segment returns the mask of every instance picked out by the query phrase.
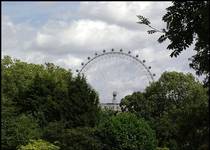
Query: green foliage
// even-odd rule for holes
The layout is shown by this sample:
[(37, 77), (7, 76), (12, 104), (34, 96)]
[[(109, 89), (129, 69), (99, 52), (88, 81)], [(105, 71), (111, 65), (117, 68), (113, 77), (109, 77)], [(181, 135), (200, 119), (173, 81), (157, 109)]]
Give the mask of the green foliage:
[(63, 119), (61, 115), (64, 110), (61, 109), (62, 106), (65, 100), (68, 99), (68, 88), (67, 88), (69, 79), (70, 80), (72, 80), (71, 73), (61, 68), (60, 68), (48, 63), (45, 68), (39, 72), (35, 71), (33, 80), (26, 90), (20, 93), (18, 104), (22, 111), (25, 112), (32, 114), (37, 118), (38, 118), (41, 126), (47, 125), (46, 124), (46, 123), (51, 121)]
[[(69, 121), (70, 128), (71, 127), (83, 127), (81, 126), (91, 127), (95, 126), (99, 114), (99, 108), (98, 103), (99, 105), (99, 100), (98, 96), (94, 90), (86, 83), (86, 78), (85, 80), (84, 76), (78, 76), (72, 81), (71, 86), (68, 87), (69, 93), (69, 101), (68, 108), (70, 108), (63, 113), (63, 114)], [(67, 107), (66, 104), (65, 107)]]
[(41, 136), (41, 132), (39, 127), (37, 123), (34, 118), (30, 116), (26, 116), (25, 114), (22, 114), (16, 117), (13, 117), (9, 119), (5, 120), (3, 120), (2, 131), (3, 135), (2, 136), (2, 148), (5, 149), (13, 149), (17, 146), (21, 144), (25, 144), (31, 139), (36, 139), (40, 137)]
[(26, 90), (33, 80), (33, 79), (35, 76), (35, 72), (38, 72), (43, 69), (44, 66), (42, 65), (28, 64), (19, 60), (14, 59), (14, 61), (11, 57), (7, 56), (4, 56), (4, 57), (1, 62), (2, 62), (1, 66), (2, 66), (1, 70), (2, 70), (2, 93), (6, 95), (8, 97), (12, 99), (19, 100), (19, 93)]
[[(58, 122), (64, 128), (69, 128), (81, 126), (93, 126), (99, 121), (97, 121), (99, 109), (98, 104), (98, 96), (94, 90), (88, 85), (85, 78), (78, 76), (73, 78), (70, 70), (66, 70), (51, 63), (47, 63), (44, 65), (29, 64), (25, 62), (21, 62), (20, 60), (12, 59), (8, 56), (5, 56), (2, 60), (2, 87), (1, 92), (3, 96), (2, 107), (2, 131), (3, 135), (2, 140), (2, 146), (5, 149), (13, 148), (28, 141), (28, 139), (32, 139), (37, 138), (41, 135), (40, 132), (43, 128), (48, 127), (52, 130), (54, 125), (49, 123)], [(51, 135), (53, 140), (53, 136), (56, 138), (58, 131), (56, 131), (57, 133)], [(39, 131), (35, 129), (36, 127)]]
[(20, 112), (17, 113), (26, 113), (31, 114), (39, 120), (39, 124), (43, 127), (49, 122), (58, 121), (62, 120), (66, 123), (67, 127), (84, 126), (94, 126), (97, 120), (98, 110), (99, 112), (98, 103), (98, 96), (94, 90), (86, 83), (86, 79), (83, 77), (77, 76), (79, 77), (72, 78), (71, 72), (47, 62), (45, 66), (41, 65), (29, 64), (22, 62), (18, 60), (12, 60), (10, 57), (6, 56), (2, 61), (3, 86), (2, 93), (13, 102)]
[(35, 119), (34, 118), (30, 116), (27, 116), (24, 114), (16, 118), (15, 123), (15, 130), (14, 128), (16, 135), (16, 140), (21, 143), (23, 143), (27, 141), (29, 139), (34, 139), (41, 136), (38, 124), (37, 124)]
[(19, 150), (57, 150), (61, 149), (59, 147), (52, 144), (46, 141), (40, 139), (38, 140), (31, 140), (30, 143), (29, 143), (26, 145), (25, 146), (21, 145), (18, 149)]
[[(140, 117), (142, 117), (149, 120), (151, 115), (151, 104), (152, 106), (151, 102), (147, 101), (145, 97), (145, 93), (137, 92), (135, 92), (131, 95), (129, 95), (122, 99), (120, 105), (122, 111), (128, 111), (134, 113)], [(142, 113), (137, 113), (137, 112), (141, 112)]]
[(184, 50), (190, 46), (195, 43), (194, 49), (197, 53), (191, 58), (192, 62), (190, 65), (195, 70), (198, 75), (206, 75), (205, 84), (209, 83), (209, 74), (210, 72), (208, 62), (210, 61), (209, 44), (209, 30), (209, 1), (187, 1), (185, 2), (173, 1), (173, 5), (167, 8), (167, 13), (163, 16), (162, 20), (166, 23), (167, 27), (161, 31), (155, 29), (149, 25), (150, 23), (148, 19), (142, 16), (137, 17), (141, 20), (138, 23), (147, 25), (154, 30), (154, 31), (148, 31), (149, 34), (155, 33), (155, 31), (160, 32), (163, 33), (158, 40), (161, 43), (167, 39), (171, 42), (166, 49), (172, 50), (171, 57), (175, 56), (176, 57)]
[(142, 149), (147, 150), (151, 150), (155, 149), (155, 135), (153, 131), (146, 122), (142, 119), (138, 119), (134, 114), (128, 113), (121, 113), (116, 116), (112, 116), (110, 119), (99, 125), (98, 130), (96, 133), (101, 140), (104, 144), (104, 150), (116, 150), (120, 149), (121, 150), (125, 150), (129, 149), (136, 150)]
[(157, 147), (156, 150), (170, 150), (168, 148), (164, 147), (165, 148)]
[(13, 131), (14, 125), (13, 118), (15, 118), (16, 114), (16, 108), (11, 100), (12, 99), (7, 98), (6, 96), (2, 94), (1, 105), (2, 106), (1, 113), (2, 111), (1, 115), (2, 119), (1, 120), (1, 144), (3, 149), (7, 149), (9, 147), (15, 147), (12, 140), (11, 141), (14, 132)]
[(55, 142), (60, 140), (61, 136), (65, 133), (64, 128), (65, 130), (65, 124), (63, 122), (59, 121), (60, 122), (56, 121), (54, 122), (49, 122), (47, 126), (45, 128), (44, 126), (43, 132), (42, 139), (46, 140), (50, 142)]
[(93, 150), (91, 149), (97, 150), (101, 150), (103, 145), (95, 135), (95, 130), (94, 128), (84, 127), (80, 127), (68, 129), (65, 129), (63, 124), (60, 122), (52, 122), (44, 129), (43, 138), (44, 139), (50, 142), (57, 142), (59, 147), (62, 149), (69, 150)]
[[(125, 97), (120, 104), (123, 111), (128, 111), (134, 113), (121, 113), (110, 110), (100, 110), (98, 103), (98, 95), (87, 82), (83, 76), (72, 77), (71, 71), (61, 68), (50, 63), (43, 65), (30, 64), (12, 59), (6, 55), (2, 61), (2, 115), (2, 138), (2, 149), (7, 150), (15, 149), (20, 144), (19, 149), (53, 149), (78, 150), (90, 150), (94, 149), (99, 150), (138, 149), (151, 150), (156, 148), (156, 142), (154, 132), (150, 126), (156, 131), (157, 137), (157, 142), (159, 147), (167, 147), (171, 150), (179, 149), (180, 150), (200, 150), (208, 148), (209, 136), (208, 138), (209, 129), (208, 124), (209, 120), (208, 109), (208, 104), (206, 92), (207, 90), (202, 87), (202, 84), (195, 80), (191, 74), (186, 74), (174, 72), (165, 72), (158, 81), (153, 83), (143, 92), (137, 92)], [(40, 140), (34, 141), (25, 146), (30, 140), (35, 140), (41, 138), (47, 141)], [(56, 142), (59, 147), (52, 145), (46, 141), (53, 143)]]
[(100, 109), (99, 114), (98, 122), (97, 125), (99, 125), (105, 122), (111, 118), (112, 116), (116, 116), (118, 112), (111, 109)]
[(101, 141), (100, 142), (94, 134), (95, 130), (96, 129), (90, 128), (84, 127), (86, 128), (82, 128), (66, 129), (64, 133), (63, 135), (62, 133), (61, 140), (61, 148), (67, 150), (98, 150), (102, 150), (102, 146)]
[(149, 121), (151, 126), (156, 132), (157, 137), (158, 141), (158, 146), (162, 147), (166, 146), (173, 150), (177, 149), (182, 150), (194, 150), (198, 149), (201, 145), (206, 144), (208, 145), (208, 138), (209, 129), (208, 124), (209, 120), (208, 109), (208, 103), (207, 90), (203, 88), (202, 84), (195, 80), (195, 78), (190, 74), (186, 74), (174, 72), (164, 72), (158, 81), (153, 83), (148, 87), (144, 93), (135, 93), (122, 99), (121, 104), (120, 104), (124, 111), (129, 111), (134, 113), (141, 117), (142, 117)]

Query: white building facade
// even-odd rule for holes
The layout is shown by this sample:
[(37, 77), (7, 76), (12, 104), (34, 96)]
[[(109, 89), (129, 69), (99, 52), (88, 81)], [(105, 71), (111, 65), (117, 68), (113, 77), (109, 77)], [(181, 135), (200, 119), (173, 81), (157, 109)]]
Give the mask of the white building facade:
[(100, 103), (101, 108), (104, 109), (110, 109), (116, 111), (121, 111), (121, 109), (119, 103)]

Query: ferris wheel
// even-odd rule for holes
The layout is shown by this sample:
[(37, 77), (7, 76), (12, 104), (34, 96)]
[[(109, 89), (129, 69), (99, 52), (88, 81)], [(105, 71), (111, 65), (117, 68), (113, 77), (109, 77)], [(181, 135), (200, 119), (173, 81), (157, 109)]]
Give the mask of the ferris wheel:
[(131, 55), (131, 51), (125, 52), (121, 49), (118, 51), (111, 49), (111, 51), (104, 50), (100, 53), (95, 53), (93, 57), (87, 57), (87, 62), (81, 62), (81, 69), (76, 70), (77, 73), (86, 77), (88, 83), (97, 91), (99, 95), (100, 103), (108, 103), (114, 100), (119, 103), (122, 98), (127, 95), (139, 91), (143, 91), (150, 83), (154, 81), (155, 74), (151, 74), (151, 66), (146, 67), (146, 61), (139, 59), (139, 55)]

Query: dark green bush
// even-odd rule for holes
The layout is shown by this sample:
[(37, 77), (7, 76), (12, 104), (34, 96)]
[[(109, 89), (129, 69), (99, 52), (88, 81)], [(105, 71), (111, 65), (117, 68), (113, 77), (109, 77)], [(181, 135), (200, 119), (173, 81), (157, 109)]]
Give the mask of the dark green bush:
[(154, 132), (149, 126), (143, 119), (138, 119), (134, 114), (128, 113), (122, 113), (115, 116), (112, 116), (110, 119), (99, 125), (98, 130), (95, 132), (104, 144), (104, 150), (151, 150), (155, 150), (156, 144), (155, 136)]
[(70, 150), (102, 150), (102, 144), (97, 138), (94, 134), (95, 130), (92, 128), (75, 128), (73, 129), (66, 129), (64, 133), (60, 139), (61, 143), (61, 149)]

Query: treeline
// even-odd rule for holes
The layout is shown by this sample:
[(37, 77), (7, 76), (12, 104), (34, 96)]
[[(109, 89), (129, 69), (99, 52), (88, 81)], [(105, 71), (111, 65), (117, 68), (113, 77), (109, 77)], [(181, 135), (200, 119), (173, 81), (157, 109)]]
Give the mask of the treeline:
[(73, 77), (71, 71), (58, 67), (51, 63), (47, 63), (44, 65), (31, 64), (6, 56), (1, 60), (2, 82), (2, 87), (1, 91), (2, 97), (1, 144), (3, 150), (13, 150), (17, 149), (22, 150), (56, 150), (60, 149), (65, 150), (153, 150), (203, 150), (208, 149), (209, 133), (208, 98), (206, 89), (190, 74), (186, 74), (174, 72), (167, 72), (163, 73), (159, 80), (153, 83), (143, 92), (134, 93), (123, 98), (120, 105), (123, 112), (117, 112), (109, 110), (102, 110), (99, 106), (99, 100), (97, 92), (91, 86), (87, 84), (86, 79), (82, 76)]
[(123, 111), (128, 111), (136, 114), (139, 118), (143, 118), (148, 121), (151, 128), (155, 130), (157, 139), (157, 145), (161, 147), (167, 147), (171, 150), (207, 150), (209, 146), (209, 114), (207, 89), (203, 88), (203, 85), (198, 81), (196, 81), (192, 74), (187, 74), (175, 72), (166, 72), (161, 75), (158, 81), (154, 82), (150, 86), (146, 88), (145, 92), (137, 92), (127, 96), (123, 98), (120, 105)]
[(30, 64), (16, 60), (12, 60), (9, 56), (5, 56), (1, 63), (2, 71), (2, 149), (16, 149), (17, 145), (26, 144), (31, 139), (43, 138), (47, 140), (53, 139), (53, 136), (57, 136), (55, 132), (61, 133), (63, 129), (79, 127), (94, 127), (97, 122), (99, 111), (98, 105), (99, 101), (98, 96), (94, 90), (87, 84), (84, 77), (72, 77), (72, 74), (70, 70), (66, 70), (50, 63), (43, 65)]

